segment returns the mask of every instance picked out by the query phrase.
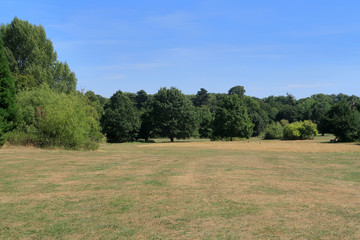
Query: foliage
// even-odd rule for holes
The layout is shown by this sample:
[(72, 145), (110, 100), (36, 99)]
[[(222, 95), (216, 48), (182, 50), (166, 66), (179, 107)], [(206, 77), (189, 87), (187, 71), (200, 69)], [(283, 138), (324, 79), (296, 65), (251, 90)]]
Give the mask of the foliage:
[(214, 121), (213, 130), (214, 128), (213, 137), (216, 138), (224, 138), (228, 137), (231, 141), (233, 137), (248, 138), (252, 136), (254, 126), (251, 122), (246, 109), (239, 97), (235, 94), (225, 96), (216, 111)]
[(240, 98), (242, 98), (244, 95), (246, 91), (245, 90), (243, 86), (235, 86), (231, 88), (228, 92), (229, 95), (234, 94), (238, 96)]
[(246, 107), (249, 117), (254, 125), (253, 133), (252, 136), (258, 136), (262, 133), (264, 132), (270, 121), (269, 117), (268, 116), (265, 111), (261, 108), (259, 101), (254, 98), (246, 96), (245, 95), (242, 99)]
[(66, 149), (93, 149), (97, 147), (97, 143), (103, 138), (100, 132), (100, 127), (95, 117), (93, 108), (87, 104), (83, 95), (75, 92), (68, 94), (55, 92), (45, 85), (39, 88), (19, 93), (18, 98), (19, 112), (17, 120), (17, 128), (13, 133), (9, 134), (9, 142), (13, 144), (20, 144), (29, 143), (32, 145), (43, 147), (63, 147)]
[(311, 121), (307, 120), (306, 121), (302, 121), (291, 123), (284, 127), (284, 139), (293, 140), (306, 139), (310, 139), (318, 135), (317, 129), (317, 125)]
[(332, 106), (326, 115), (322, 123), (325, 127), (324, 131), (328, 133), (334, 134), (339, 141), (348, 142), (354, 141), (360, 139), (360, 112), (355, 108), (352, 109), (346, 101), (342, 101)]
[(153, 97), (151, 103), (150, 118), (152, 122), (153, 132), (157, 135), (161, 137), (168, 137), (173, 142), (175, 138), (183, 139), (188, 138), (193, 135), (196, 127), (196, 116), (195, 109), (191, 101), (179, 90), (173, 87), (169, 89), (161, 88)]
[(205, 106), (209, 105), (209, 102), (210, 96), (206, 89), (202, 88), (197, 92), (197, 93), (194, 99), (193, 100), (193, 104), (197, 107), (199, 107), (205, 105)]
[(139, 114), (134, 104), (124, 92), (118, 91), (110, 98), (109, 103), (105, 107), (105, 112), (101, 120), (102, 131), (106, 136), (108, 142), (113, 143), (118, 143), (123, 142), (134, 141), (137, 137), (139, 131), (140, 125), (140, 121)]
[(153, 124), (150, 113), (149, 109), (145, 109), (147, 110), (144, 110), (140, 117), (141, 122), (141, 126), (140, 126), (138, 138), (143, 139), (144, 139), (147, 143), (153, 131)]
[(211, 113), (209, 108), (205, 106), (204, 106), (197, 108), (198, 119), (199, 123), (198, 124), (199, 126), (198, 131), (200, 139), (201, 138), (210, 138), (212, 135), (213, 129), (213, 114)]
[(299, 108), (298, 110), (297, 106), (289, 105), (284, 105), (282, 109), (278, 112), (275, 119), (277, 121), (281, 121), (279, 120), (285, 119), (289, 121), (290, 123), (298, 121), (301, 118)]
[(85, 94), (85, 98), (87, 102), (87, 104), (91, 106), (93, 111), (94, 111), (92, 115), (98, 120), (100, 120), (104, 113), (104, 109), (102, 105), (101, 106), (101, 101), (99, 95), (97, 95), (92, 91), (87, 91)]
[(0, 147), (5, 143), (5, 138), (4, 134), (9, 131), (13, 129), (13, 122), (15, 118), (16, 114), (16, 102), (15, 93), (14, 80), (10, 72), (7, 59), (5, 55), (2, 39), (0, 35)]
[(56, 53), (54, 50), (51, 40), (47, 37), (43, 26), (38, 26), (31, 24), (27, 21), (23, 21), (15, 17), (11, 23), (6, 25), (2, 24), (1, 27), (1, 31), (4, 42), (5, 50), (8, 61), (9, 61), (10, 69), (15, 79), (15, 85), (17, 90), (22, 90), (31, 89), (45, 83), (55, 90), (67, 93), (71, 91), (75, 91), (77, 81), (74, 73), (70, 69), (67, 63), (58, 62)]
[(284, 129), (282, 125), (278, 122), (274, 122), (267, 127), (265, 131), (264, 139), (280, 139), (282, 138), (284, 133), (283, 134)]
[(147, 91), (141, 90), (137, 92), (135, 97), (136, 105), (137, 109), (141, 109), (146, 108), (146, 103), (147, 105), (149, 97), (146, 92)]

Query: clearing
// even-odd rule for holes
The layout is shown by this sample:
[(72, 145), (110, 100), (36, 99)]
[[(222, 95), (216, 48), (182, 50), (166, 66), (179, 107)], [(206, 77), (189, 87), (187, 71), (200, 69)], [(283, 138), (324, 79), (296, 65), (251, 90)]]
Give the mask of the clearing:
[(57, 150), (42, 150), (33, 148), (11, 147), (0, 149), (0, 239), (360, 239), (360, 146), (355, 144), (325, 143), (323, 137), (310, 141), (250, 141), (228, 142), (198, 142), (105, 144), (96, 152), (80, 152)]

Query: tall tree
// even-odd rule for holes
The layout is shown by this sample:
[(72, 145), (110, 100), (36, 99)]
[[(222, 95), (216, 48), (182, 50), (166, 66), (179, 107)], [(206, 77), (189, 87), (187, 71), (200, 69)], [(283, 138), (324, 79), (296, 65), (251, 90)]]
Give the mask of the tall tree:
[(106, 136), (108, 142), (115, 143), (123, 142), (132, 141), (136, 139), (139, 131), (140, 125), (140, 120), (138, 112), (134, 104), (125, 93), (120, 92), (122, 91), (117, 91), (110, 99), (109, 103), (105, 107), (105, 112), (101, 120), (101, 125), (103, 129), (103, 132)]
[(252, 97), (247, 96), (243, 96), (242, 100), (247, 110), (250, 119), (254, 125), (253, 134), (252, 136), (258, 136), (265, 131), (266, 128), (270, 122), (270, 120), (266, 112), (261, 108), (259, 100), (256, 99)]
[(0, 34), (0, 146), (4, 144), (5, 140), (3, 133), (9, 131), (13, 126), (13, 122), (15, 118), (16, 112), (16, 104), (15, 93), (14, 80), (11, 75), (7, 59), (5, 55), (2, 38)]
[(169, 89), (162, 88), (154, 95), (151, 104), (151, 108), (150, 113), (153, 124), (152, 123), (154, 133), (162, 137), (168, 137), (173, 143), (174, 138), (178, 138), (182, 139), (187, 138), (191, 136), (195, 130), (196, 126), (196, 115), (194, 107), (191, 101), (179, 90), (173, 87)]
[(239, 97), (235, 94), (231, 94), (224, 97), (217, 110), (216, 111), (214, 122), (214, 129), (213, 136), (216, 138), (224, 138), (228, 137), (231, 141), (233, 137), (248, 138), (252, 135), (254, 126), (251, 121), (247, 113), (246, 107), (243, 104)]
[(348, 142), (354, 141), (360, 138), (360, 113), (356, 108), (352, 108), (350, 103), (343, 101), (339, 102), (332, 106), (326, 115), (322, 122), (322, 124), (326, 127), (325, 132), (334, 134), (339, 141)]
[(10, 69), (15, 79), (15, 85), (17, 90), (31, 89), (44, 83), (48, 84), (51, 88), (64, 92), (69, 92), (75, 90), (77, 81), (73, 72), (71, 72), (67, 64), (57, 61), (57, 54), (54, 50), (53, 45), (51, 40), (47, 38), (45, 31), (42, 25), (38, 26), (31, 24), (27, 21), (21, 20), (15, 17), (11, 23), (6, 25), (2, 24), (1, 29), (2, 37), (4, 41), (5, 53), (9, 62)]
[(148, 96), (146, 92), (147, 91), (141, 90), (137, 92), (135, 97), (136, 103), (137, 108), (139, 109), (144, 108), (148, 100)]
[(234, 94), (238, 96), (240, 98), (242, 98), (244, 95), (246, 91), (243, 86), (238, 86), (240, 85), (236, 86), (235, 86), (231, 88), (228, 92), (229, 95)]
[(193, 100), (194, 105), (197, 107), (204, 105), (208, 105), (209, 103), (210, 96), (207, 90), (203, 88), (201, 88), (197, 93), (194, 99)]

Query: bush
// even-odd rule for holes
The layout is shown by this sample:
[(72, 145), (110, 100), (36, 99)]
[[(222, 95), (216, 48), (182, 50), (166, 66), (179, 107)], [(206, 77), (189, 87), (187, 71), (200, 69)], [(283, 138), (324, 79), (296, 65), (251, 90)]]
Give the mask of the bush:
[(265, 132), (264, 139), (281, 139), (283, 136), (283, 126), (278, 122), (274, 123), (273, 123), (268, 126)]
[(18, 96), (18, 101), (19, 109), (17, 121), (17, 128), (13, 133), (9, 134), (9, 143), (20, 145), (31, 145), (43, 147), (63, 147), (66, 149), (96, 149), (103, 136), (100, 132), (100, 127), (92, 108), (87, 102), (85, 98), (82, 94), (74, 92), (69, 94), (61, 93), (56, 93), (46, 86), (43, 86), (37, 89), (25, 92), (21, 92)]
[(308, 120), (304, 121), (298, 122), (295, 122), (290, 124), (284, 127), (284, 139), (290, 140), (309, 139), (310, 139), (317, 135), (318, 133), (316, 124)]

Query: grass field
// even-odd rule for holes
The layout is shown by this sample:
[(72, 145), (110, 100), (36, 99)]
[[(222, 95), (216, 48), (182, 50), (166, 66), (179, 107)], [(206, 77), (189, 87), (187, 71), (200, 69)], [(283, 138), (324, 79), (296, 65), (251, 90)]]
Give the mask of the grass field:
[(360, 239), (360, 146), (355, 144), (333, 144), (322, 142), (328, 139), (320, 138), (310, 141), (251, 141), (229, 142), (199, 142), (104, 144), (96, 152), (78, 152), (58, 150), (41, 150), (32, 148), (6, 147), (0, 150), (0, 239)]

